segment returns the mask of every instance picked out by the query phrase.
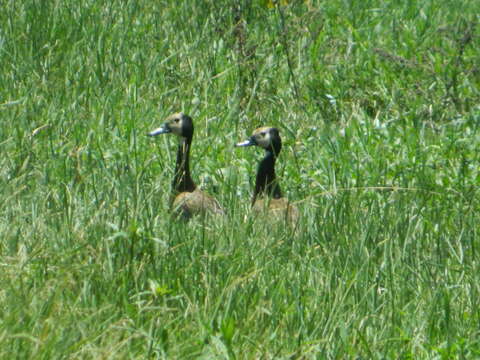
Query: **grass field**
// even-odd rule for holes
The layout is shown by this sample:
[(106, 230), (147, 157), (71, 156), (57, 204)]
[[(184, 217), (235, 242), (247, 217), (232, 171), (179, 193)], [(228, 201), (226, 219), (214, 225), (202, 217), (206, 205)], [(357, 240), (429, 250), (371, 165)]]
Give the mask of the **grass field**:
[[(295, 1), (275, 7), (268, 1), (121, 1), (3, 0), (0, 23), (0, 359), (472, 359), (480, 356), (480, 195), (480, 39), (480, 2), (465, 0), (413, 1)], [(182, 110), (194, 118), (196, 129), (192, 154), (192, 177), (208, 192), (215, 195), (229, 212), (225, 219), (197, 218), (187, 224), (171, 220), (168, 202), (177, 145), (171, 135), (151, 139), (145, 135), (171, 113)], [(279, 127), (284, 144), (277, 171), (284, 191), (302, 209), (299, 229), (265, 224), (250, 216), (249, 206), (259, 149), (234, 149), (233, 145), (264, 124)]]

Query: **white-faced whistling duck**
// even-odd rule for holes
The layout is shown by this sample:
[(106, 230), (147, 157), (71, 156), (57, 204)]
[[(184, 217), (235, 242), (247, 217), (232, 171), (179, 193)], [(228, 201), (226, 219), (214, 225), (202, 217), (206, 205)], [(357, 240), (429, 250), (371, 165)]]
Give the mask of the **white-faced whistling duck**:
[(262, 127), (255, 130), (252, 135), (248, 140), (236, 144), (237, 147), (256, 146), (263, 148), (266, 152), (265, 156), (260, 162), (257, 170), (255, 187), (252, 201), (253, 211), (258, 212), (267, 211), (268, 216), (278, 219), (284, 219), (291, 223), (297, 223), (299, 216), (299, 212), (296, 206), (292, 204), (283, 196), (275, 174), (275, 162), (281, 150), (282, 144), (279, 132), (277, 128), (269, 127)]
[(149, 136), (172, 133), (178, 137), (179, 141), (175, 171), (172, 187), (172, 209), (182, 217), (187, 219), (194, 215), (201, 213), (208, 212), (216, 214), (224, 214), (224, 210), (214, 198), (199, 190), (191, 178), (189, 166), (189, 157), (194, 129), (193, 122), (190, 116), (180, 112), (172, 115), (168, 117), (162, 126), (150, 132)]

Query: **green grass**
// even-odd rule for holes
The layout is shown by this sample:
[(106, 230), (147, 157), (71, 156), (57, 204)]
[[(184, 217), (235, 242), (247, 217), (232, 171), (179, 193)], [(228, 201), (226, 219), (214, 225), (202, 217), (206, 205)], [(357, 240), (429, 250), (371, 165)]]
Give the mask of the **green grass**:
[[(471, 359), (480, 356), (479, 193), (480, 100), (479, 2), (463, 0), (390, 2), (380, 1), (293, 1), (287, 6), (269, 8), (266, 1), (78, 1), (3, 1), (0, 26), (0, 359), (142, 359), (146, 358), (183, 359)], [(195, 219), (186, 225), (169, 217), (168, 201), (175, 158), (175, 141), (172, 137), (148, 138), (145, 134), (172, 112), (181, 110), (193, 115), (196, 128), (192, 158), (192, 177), (229, 209), (226, 219)], [(279, 126), (285, 144), (278, 167), (284, 192), (301, 207), (302, 218), (298, 230), (263, 224), (249, 216), (249, 204), (259, 151), (232, 148), (258, 125)]]

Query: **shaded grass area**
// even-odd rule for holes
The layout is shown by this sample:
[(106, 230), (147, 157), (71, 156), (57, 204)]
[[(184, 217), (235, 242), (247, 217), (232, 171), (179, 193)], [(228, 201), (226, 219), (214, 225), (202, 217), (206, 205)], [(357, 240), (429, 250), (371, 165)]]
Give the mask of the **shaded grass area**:
[[(0, 152), (0, 266), (0, 357), (5, 358), (129, 358), (471, 358), (479, 355), (478, 195), (479, 173), (479, 68), (478, 5), (471, 1), (410, 2), (401, 4), (379, 2), (309, 1), (271, 8), (264, 2), (89, 1), (78, 3), (27, 1), (6, 3), (0, 15)], [(169, 218), (168, 201), (175, 157), (174, 140), (167, 137), (153, 141), (144, 135), (173, 111), (188, 111), (195, 120), (192, 173), (197, 181), (229, 210), (226, 219), (197, 218), (186, 226)], [(232, 145), (259, 125), (279, 126), (285, 144), (277, 168), (284, 192), (301, 207), (302, 218), (297, 230), (267, 223), (249, 216), (249, 204), (258, 152), (234, 150)]]

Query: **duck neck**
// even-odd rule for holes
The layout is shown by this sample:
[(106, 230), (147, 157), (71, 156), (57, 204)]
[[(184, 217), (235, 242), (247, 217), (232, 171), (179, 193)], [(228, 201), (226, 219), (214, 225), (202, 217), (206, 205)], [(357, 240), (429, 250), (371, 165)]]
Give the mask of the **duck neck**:
[(195, 190), (196, 186), (193, 181), (190, 174), (189, 163), (189, 158), (190, 150), (192, 139), (191, 137), (182, 137), (179, 143), (177, 154), (177, 158), (174, 178), (173, 183), (173, 188), (174, 192), (178, 193), (185, 192), (192, 192)]
[(273, 152), (267, 150), (266, 155), (261, 161), (258, 168), (257, 173), (256, 179), (255, 190), (253, 197), (252, 203), (256, 203), (255, 202), (257, 198), (263, 195), (270, 196), (274, 198), (278, 198), (282, 197), (281, 191), (278, 183), (276, 179), (275, 170), (275, 165), (276, 157)]

